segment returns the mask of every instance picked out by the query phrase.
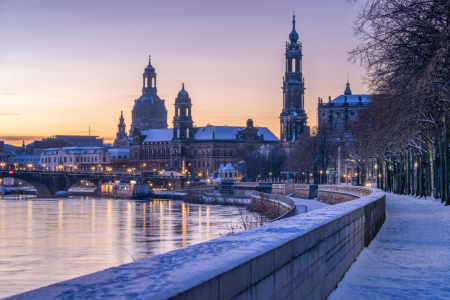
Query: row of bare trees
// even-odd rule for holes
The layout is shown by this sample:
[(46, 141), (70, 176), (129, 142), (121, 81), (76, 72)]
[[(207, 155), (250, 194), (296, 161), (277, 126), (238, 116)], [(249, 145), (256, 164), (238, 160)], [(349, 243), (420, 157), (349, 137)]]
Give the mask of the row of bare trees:
[(242, 149), (238, 154), (243, 163), (240, 167), (246, 181), (266, 180), (269, 178), (280, 178), (283, 165), (285, 163), (287, 156), (285, 152), (281, 149), (279, 145), (267, 145), (263, 146), (257, 145), (250, 145)]
[[(291, 155), (289, 165), (298, 170), (311, 170), (317, 174), (317, 170), (325, 170), (336, 157), (337, 147), (341, 147), (341, 156), (349, 160), (349, 154), (358, 171), (358, 183), (363, 184), (370, 164), (376, 172), (378, 187), (395, 193), (413, 195), (421, 197), (433, 196), (450, 205), (450, 136), (449, 123), (450, 113), (450, 0), (366, 0), (355, 22), (355, 33), (361, 42), (350, 54), (351, 60), (359, 63), (368, 70), (365, 80), (369, 87), (372, 97), (370, 106), (361, 111), (358, 118), (342, 135), (338, 135), (329, 128), (322, 126), (310, 137), (306, 136), (297, 144), (297, 148)], [(318, 183), (324, 183), (323, 178), (318, 178)]]
[(355, 23), (355, 33), (361, 43), (350, 53), (352, 60), (358, 62), (367, 69), (366, 81), (373, 95), (371, 104), (360, 117), (351, 136), (360, 150), (361, 159), (377, 158), (379, 187), (395, 193), (422, 196), (433, 196), (442, 200), (446, 205), (450, 205), (450, 153), (449, 149), (450, 133), (449, 127), (450, 97), (450, 0), (367, 0)]

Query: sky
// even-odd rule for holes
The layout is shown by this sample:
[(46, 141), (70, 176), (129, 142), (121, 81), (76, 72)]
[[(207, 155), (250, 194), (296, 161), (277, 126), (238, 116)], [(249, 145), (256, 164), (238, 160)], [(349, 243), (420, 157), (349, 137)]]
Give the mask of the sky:
[(245, 126), (247, 119), (252, 118), (255, 125), (268, 128), (279, 137), (279, 117), (282, 107), (282, 79), (285, 63), (284, 59), (285, 45), (292, 28), (292, 15), (295, 10), (296, 27), (303, 50), (303, 74), (305, 78), (305, 106), (309, 127), (317, 124), (317, 99), (321, 96), (324, 100), (343, 94), (348, 75), (353, 94), (367, 93), (367, 87), (362, 84), (363, 68), (349, 61), (348, 52), (358, 44), (352, 28), (360, 6), (341, 0), (322, 0), (272, 1), (268, 0), (186, 1), (85, 1), (57, 1), (1, 0), (0, 5), (0, 139), (15, 145), (58, 134), (87, 135), (91, 127), (91, 135), (97, 135), (109, 142), (114, 140), (121, 109), (123, 111), (128, 131), (134, 102), (142, 93), (142, 75), (150, 54), (157, 73), (158, 96), (166, 101), (169, 127), (171, 127), (174, 113), (174, 102), (183, 81), (193, 103), (192, 113), (195, 126), (216, 125)]

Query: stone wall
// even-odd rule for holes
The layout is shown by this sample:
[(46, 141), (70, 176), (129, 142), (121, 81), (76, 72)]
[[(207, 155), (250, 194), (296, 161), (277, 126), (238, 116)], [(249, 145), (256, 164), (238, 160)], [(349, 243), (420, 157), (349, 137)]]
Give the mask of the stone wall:
[(76, 299), (111, 297), (120, 298), (175, 299), (326, 299), (364, 247), (368, 245), (380, 229), (385, 219), (385, 193), (376, 189), (365, 188), (358, 192), (370, 194), (361, 198), (270, 223), (235, 234), (231, 234), (209, 241), (99, 272), (18, 295), (11, 299), (71, 298)]

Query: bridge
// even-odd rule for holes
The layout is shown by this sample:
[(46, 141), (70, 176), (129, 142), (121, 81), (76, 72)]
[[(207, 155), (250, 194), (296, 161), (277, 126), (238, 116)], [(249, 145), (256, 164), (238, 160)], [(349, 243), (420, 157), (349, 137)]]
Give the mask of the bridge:
[(52, 172), (30, 171), (20, 171), (4, 170), (0, 172), (0, 178), (15, 178), (26, 182), (35, 187), (37, 191), (37, 197), (44, 198), (53, 198), (57, 192), (63, 191), (67, 191), (74, 185), (83, 180), (89, 181), (95, 185), (98, 192), (99, 182), (106, 182), (119, 180), (123, 182), (128, 182), (134, 180), (137, 182), (150, 182), (159, 187), (167, 188), (170, 184), (174, 189), (181, 188), (181, 178), (150, 176), (143, 176), (119, 174), (86, 173), (74, 172)]

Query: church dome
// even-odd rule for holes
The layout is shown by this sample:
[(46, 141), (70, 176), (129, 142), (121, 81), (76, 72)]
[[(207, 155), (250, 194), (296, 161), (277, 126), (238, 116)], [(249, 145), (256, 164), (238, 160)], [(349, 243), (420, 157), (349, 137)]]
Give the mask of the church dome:
[(184, 84), (183, 82), (182, 88), (179, 93), (178, 92), (177, 98), (184, 98), (189, 97), (189, 95), (185, 89), (184, 88)]
[(145, 72), (151, 72), (151, 73), (155, 72), (155, 71), (154, 67), (150, 64), (145, 68)]
[(295, 30), (295, 29), (290, 33), (289, 38), (291, 42), (297, 42), (297, 41), (299, 38), (298, 34)]

